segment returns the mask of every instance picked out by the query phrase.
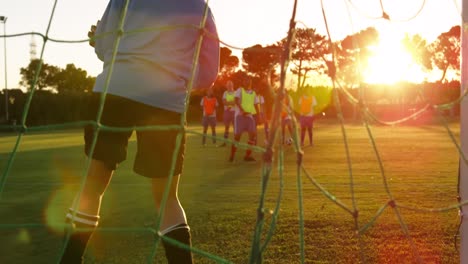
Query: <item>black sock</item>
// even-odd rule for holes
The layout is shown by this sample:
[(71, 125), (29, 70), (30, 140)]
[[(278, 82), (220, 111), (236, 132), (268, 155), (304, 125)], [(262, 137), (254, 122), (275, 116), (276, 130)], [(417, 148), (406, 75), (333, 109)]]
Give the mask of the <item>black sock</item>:
[(97, 216), (92, 216), (78, 212), (75, 215), (75, 220), (73, 224), (72, 223), (73, 214), (72, 212), (67, 215), (67, 222), (71, 225), (66, 228), (65, 235), (66, 237), (69, 233), (69, 239), (65, 249), (62, 256), (60, 263), (63, 264), (82, 264), (82, 258), (86, 249), (87, 244), (97, 225), (99, 217)]
[(93, 232), (73, 232), (73, 230), (61, 259), (60, 264), (82, 264), (82, 258), (84, 254), (87, 244)]
[[(163, 239), (162, 243), (164, 247), (167, 260), (169, 264), (191, 264), (193, 263), (191, 251), (181, 248), (168, 242)], [(186, 245), (191, 246), (191, 239), (190, 230), (186, 223), (178, 225), (165, 234), (163, 236), (170, 238)]]

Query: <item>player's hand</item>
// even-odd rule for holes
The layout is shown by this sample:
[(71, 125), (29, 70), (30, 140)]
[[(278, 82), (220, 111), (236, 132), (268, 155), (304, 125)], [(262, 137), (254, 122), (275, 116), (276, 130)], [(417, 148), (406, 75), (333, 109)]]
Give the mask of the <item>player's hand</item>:
[(89, 45), (93, 47), (95, 46), (95, 42), (94, 38), (97, 27), (98, 22), (99, 24), (99, 20), (96, 24), (96, 25), (92, 25), (90, 29), (90, 31), (88, 31), (88, 37), (90, 38), (89, 41)]

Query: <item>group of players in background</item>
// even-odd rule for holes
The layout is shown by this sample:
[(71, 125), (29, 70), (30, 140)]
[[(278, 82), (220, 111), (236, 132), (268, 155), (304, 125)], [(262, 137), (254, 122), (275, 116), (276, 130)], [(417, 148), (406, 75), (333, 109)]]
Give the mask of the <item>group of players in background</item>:
[[(241, 86), (235, 89), (232, 81), (228, 79), (222, 98), (223, 107), (224, 139), (228, 139), (231, 125), (233, 126), (234, 136), (234, 141), (239, 142), (243, 133), (248, 133), (248, 145), (257, 145), (257, 126), (263, 124), (266, 144), (269, 137), (269, 121), (265, 109), (265, 100), (262, 94), (257, 90), (252, 87), (252, 80), (248, 77), (243, 77)], [(313, 134), (314, 112), (318, 102), (309, 89), (304, 92), (300, 97), (298, 101), (298, 107), (294, 108), (292, 99), (287, 93), (283, 100), (281, 112), (281, 143), (291, 145), (293, 141), (293, 115), (297, 114), (300, 126), (300, 143), (302, 147), (305, 146), (305, 137), (307, 132), (309, 145), (313, 147)], [(209, 128), (211, 128), (212, 140), (213, 144), (216, 144), (216, 126), (217, 122), (216, 109), (219, 105), (217, 98), (214, 95), (212, 89), (208, 89), (205, 96), (201, 99), (200, 105), (203, 111), (202, 123), (203, 129), (202, 145), (206, 147), (206, 136)], [(256, 161), (252, 154), (252, 149), (247, 149), (243, 159), (248, 162)], [(237, 150), (236, 144), (231, 144), (229, 161), (233, 163)], [(223, 147), (227, 145), (225, 141), (219, 147)], [(286, 137), (286, 132), (289, 132), (289, 138)]]

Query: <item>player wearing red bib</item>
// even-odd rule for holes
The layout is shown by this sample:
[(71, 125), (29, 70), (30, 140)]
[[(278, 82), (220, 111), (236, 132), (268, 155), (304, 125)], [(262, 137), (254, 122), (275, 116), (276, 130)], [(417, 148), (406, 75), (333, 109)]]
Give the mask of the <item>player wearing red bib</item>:
[(213, 96), (213, 92), (212, 89), (208, 89), (207, 94), (207, 95), (203, 97), (200, 103), (202, 107), (203, 111), (202, 124), (203, 128), (203, 132), (202, 145), (206, 146), (206, 136), (208, 128), (209, 127), (211, 127), (212, 136), (213, 136), (212, 140), (213, 144), (216, 144), (216, 108), (218, 107), (218, 103), (217, 98)]

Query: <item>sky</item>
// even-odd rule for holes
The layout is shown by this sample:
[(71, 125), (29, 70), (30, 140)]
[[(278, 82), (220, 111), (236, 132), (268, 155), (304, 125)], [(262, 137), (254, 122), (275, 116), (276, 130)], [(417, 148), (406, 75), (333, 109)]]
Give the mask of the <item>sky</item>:
[[(379, 32), (384, 32), (395, 39), (400, 37), (405, 33), (421, 35), (429, 41), (433, 41), (440, 33), (448, 31), (452, 27), (461, 23), (461, 0), (323, 0), (325, 13), (332, 40), (336, 41), (371, 26), (376, 27)], [(220, 39), (231, 46), (242, 49), (257, 44), (268, 45), (286, 37), (294, 5), (294, 0), (210, 0), (209, 3), (216, 19)], [(86, 42), (73, 44), (48, 41), (43, 49), (44, 44), (40, 36), (27, 36), (0, 38), (0, 90), (5, 88), (5, 71), (7, 74), (7, 88), (19, 88), (20, 68), (28, 66), (30, 58), (30, 45), (33, 40), (36, 45), (37, 58), (44, 49), (43, 56), (45, 63), (63, 68), (70, 63), (87, 71), (90, 76), (96, 76), (102, 68), (102, 64), (96, 57), (93, 50)], [(61, 40), (85, 40), (90, 26), (100, 18), (109, 0), (58, 0), (48, 34), (49, 38)], [(7, 35), (36, 32), (46, 35), (55, 0), (0, 0), (0, 16), (7, 16), (7, 24), (0, 24), (0, 35), (4, 35), (4, 28)], [(316, 28), (319, 34), (327, 35), (320, 0), (299, 0), (296, 18), (299, 27)], [(380, 1), (392, 20), (377, 19), (382, 13)], [(6, 59), (7, 63), (6, 72), (4, 65), (5, 58), (4, 47), (6, 41)], [(234, 49), (235, 55), (240, 55), (241, 50)]]

